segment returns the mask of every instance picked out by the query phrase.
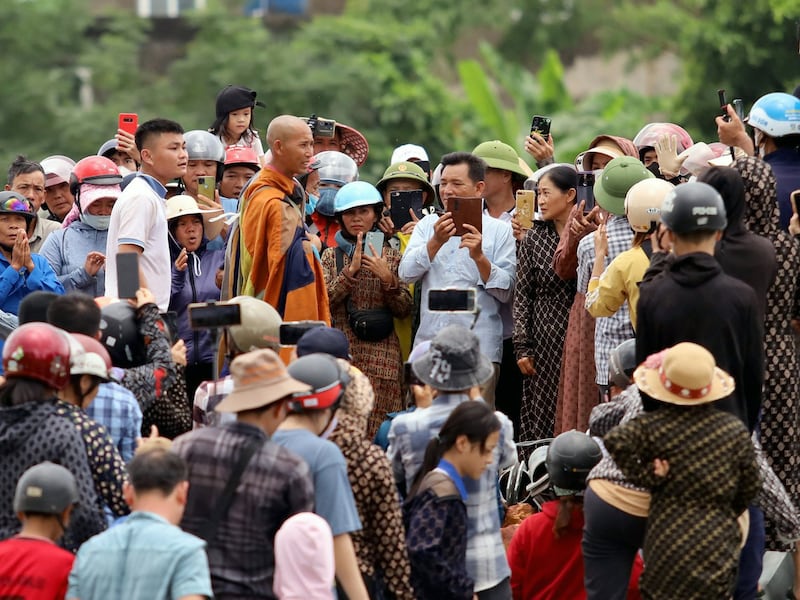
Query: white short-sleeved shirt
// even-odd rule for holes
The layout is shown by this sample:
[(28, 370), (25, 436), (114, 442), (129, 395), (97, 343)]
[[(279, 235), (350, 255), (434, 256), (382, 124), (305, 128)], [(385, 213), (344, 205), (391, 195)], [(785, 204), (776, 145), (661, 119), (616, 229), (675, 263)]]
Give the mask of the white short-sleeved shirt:
[[(109, 226), (106, 251), (106, 294), (116, 295), (118, 276), (116, 269), (116, 256), (120, 244), (132, 244), (143, 248), (143, 253), (140, 257), (140, 266), (149, 288), (154, 295), (161, 311), (168, 310), (171, 287), (171, 261), (169, 252), (167, 223), (164, 198), (156, 192), (156, 187), (162, 185), (150, 177), (141, 174), (132, 180), (119, 197), (113, 208)], [(165, 194), (166, 189), (161, 186)]]

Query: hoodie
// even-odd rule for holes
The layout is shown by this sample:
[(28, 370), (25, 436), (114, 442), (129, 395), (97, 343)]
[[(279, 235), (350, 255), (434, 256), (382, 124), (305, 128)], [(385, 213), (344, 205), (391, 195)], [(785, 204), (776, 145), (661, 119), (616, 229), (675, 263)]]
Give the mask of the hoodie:
[[(736, 389), (730, 396), (716, 402), (715, 407), (739, 416), (751, 433), (756, 425), (760, 408), (764, 366), (763, 339), (763, 321), (755, 293), (750, 286), (724, 273), (714, 256), (700, 252), (680, 255), (673, 260), (662, 261), (663, 271), (654, 275), (650, 270), (641, 285), (638, 312), (636, 355), (637, 365), (653, 354), (682, 342), (694, 342), (708, 349), (714, 356), (717, 366), (729, 373), (735, 379)], [(645, 410), (652, 410), (658, 407), (658, 402), (642, 394)]]
[(208, 240), (204, 237), (197, 251), (189, 254), (187, 268), (181, 271), (175, 268), (174, 261), (181, 250), (176, 241), (170, 236), (170, 251), (172, 258), (172, 283), (169, 310), (177, 312), (178, 334), (185, 342), (188, 365), (212, 362), (214, 349), (210, 330), (195, 331), (191, 329), (188, 316), (188, 304), (198, 302), (220, 301), (220, 290), (216, 284), (217, 270), (223, 268), (225, 250), (208, 250)]
[(45, 461), (50, 461), (64, 466), (75, 476), (79, 497), (61, 544), (66, 548), (73, 551), (89, 538), (105, 529), (105, 518), (99, 506), (82, 436), (70, 420), (56, 414), (55, 398), (47, 400), (36, 401), (14, 406), (0, 406), (0, 454), (3, 466), (0, 470), (0, 539), (5, 539), (19, 532), (20, 524), (12, 508), (17, 481), (28, 468)]
[[(92, 250), (105, 254), (108, 231), (95, 229), (79, 220), (74, 220), (66, 228), (56, 230), (49, 235), (42, 246), (40, 253), (52, 267), (66, 292), (74, 290), (83, 292), (93, 297), (105, 296), (105, 268), (101, 269), (96, 276), (90, 276), (84, 268), (86, 257)], [(112, 295), (116, 296), (116, 291), (112, 291)]]

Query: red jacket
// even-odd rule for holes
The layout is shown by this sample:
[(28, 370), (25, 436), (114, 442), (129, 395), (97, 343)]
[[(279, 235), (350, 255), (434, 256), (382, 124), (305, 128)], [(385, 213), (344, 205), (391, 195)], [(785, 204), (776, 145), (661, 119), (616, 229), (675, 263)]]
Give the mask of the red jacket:
[[(584, 571), (581, 544), (584, 521), (582, 507), (574, 507), (568, 528), (558, 540), (554, 537), (553, 528), (559, 505), (558, 499), (544, 504), (542, 512), (532, 515), (524, 520), (513, 536), (507, 551), (507, 556), (511, 571), (511, 586), (514, 600), (585, 600)], [(637, 558), (630, 581), (636, 582), (641, 572), (641, 561)], [(638, 593), (628, 593), (628, 599), (639, 598)]]

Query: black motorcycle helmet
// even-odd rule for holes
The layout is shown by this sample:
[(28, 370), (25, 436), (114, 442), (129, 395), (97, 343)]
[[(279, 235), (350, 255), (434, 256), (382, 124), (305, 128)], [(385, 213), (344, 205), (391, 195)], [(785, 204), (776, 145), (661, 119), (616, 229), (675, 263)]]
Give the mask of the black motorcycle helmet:
[(101, 313), (100, 331), (101, 335), (100, 341), (107, 349), (115, 367), (130, 368), (141, 366), (147, 362), (147, 355), (144, 340), (139, 332), (135, 309), (126, 302), (115, 302), (102, 308)]
[(726, 211), (723, 199), (713, 187), (705, 183), (699, 182), (688, 182), (677, 186), (665, 196), (661, 211), (661, 220), (669, 230), (679, 235), (699, 231), (720, 231), (725, 229), (727, 225)]
[(624, 390), (632, 383), (632, 376), (636, 366), (636, 354), (635, 350), (636, 344), (636, 339), (630, 339), (620, 344), (609, 354), (609, 382), (615, 386)]
[(572, 430), (563, 433), (556, 437), (550, 445), (547, 452), (546, 465), (552, 486), (558, 496), (577, 495), (585, 489), (587, 476), (591, 470), (602, 458), (602, 453), (597, 443), (589, 436), (576, 430)]

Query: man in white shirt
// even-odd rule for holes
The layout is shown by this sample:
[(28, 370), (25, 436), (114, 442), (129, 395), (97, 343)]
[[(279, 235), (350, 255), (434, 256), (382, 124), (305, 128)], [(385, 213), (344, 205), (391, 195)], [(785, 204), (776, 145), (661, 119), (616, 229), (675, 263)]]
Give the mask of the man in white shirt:
[(121, 253), (135, 253), (139, 255), (139, 287), (147, 287), (153, 292), (160, 310), (165, 312), (169, 306), (171, 283), (171, 261), (169, 252), (167, 222), (165, 209), (166, 183), (185, 174), (188, 160), (182, 128), (178, 123), (164, 119), (154, 119), (139, 125), (135, 135), (136, 145), (141, 155), (141, 170), (123, 191), (113, 208), (108, 233), (106, 253), (106, 290), (109, 295), (116, 295), (118, 278), (133, 275), (126, 273), (116, 273), (116, 254)]
[[(500, 309), (503, 304), (509, 302), (513, 294), (516, 269), (516, 256), (515, 243), (510, 225), (485, 214), (482, 218), (482, 232), (467, 224), (468, 233), (461, 236), (455, 236), (456, 227), (450, 211), (440, 215), (428, 215), (417, 223), (399, 266), (399, 277), (406, 282), (422, 281), (420, 323), (413, 345), (433, 338), (436, 333), (447, 325), (456, 324), (469, 328), (472, 323), (472, 315), (428, 311), (428, 290), (439, 288), (477, 288), (476, 300), (480, 310), (474, 329), (480, 341), (481, 350), (495, 365), (495, 376), (489, 379), (482, 390), (483, 398), (493, 406), (496, 377), (502, 357), (503, 331)], [(441, 157), (443, 167), (440, 185), (440, 194), (446, 210), (453, 197), (474, 197), (483, 195), (486, 164), (483, 160), (470, 153), (456, 152)]]

